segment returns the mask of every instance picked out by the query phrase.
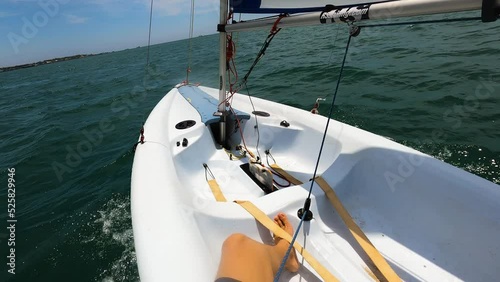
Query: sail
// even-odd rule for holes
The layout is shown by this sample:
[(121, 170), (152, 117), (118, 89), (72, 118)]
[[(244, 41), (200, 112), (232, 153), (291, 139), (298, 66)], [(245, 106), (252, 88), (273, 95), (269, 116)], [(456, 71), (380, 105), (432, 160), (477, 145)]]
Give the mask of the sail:
[(322, 11), (326, 5), (343, 6), (352, 6), (375, 3), (394, 1), (397, 0), (387, 0), (385, 1), (377, 0), (304, 0), (230, 0), (230, 5), (234, 13), (291, 13), (296, 13), (309, 12)]

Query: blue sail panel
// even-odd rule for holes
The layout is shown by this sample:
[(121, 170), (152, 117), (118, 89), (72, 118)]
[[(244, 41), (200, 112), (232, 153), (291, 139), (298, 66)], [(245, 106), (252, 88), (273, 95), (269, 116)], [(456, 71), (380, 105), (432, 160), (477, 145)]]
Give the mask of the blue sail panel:
[(390, 0), (363, 0), (359, 1), (347, 0), (230, 0), (230, 5), (234, 13), (257, 13), (255, 14), (272, 13), (274, 14), (279, 13), (296, 13), (309, 12), (322, 11), (326, 5), (343, 6), (352, 6), (392, 1)]

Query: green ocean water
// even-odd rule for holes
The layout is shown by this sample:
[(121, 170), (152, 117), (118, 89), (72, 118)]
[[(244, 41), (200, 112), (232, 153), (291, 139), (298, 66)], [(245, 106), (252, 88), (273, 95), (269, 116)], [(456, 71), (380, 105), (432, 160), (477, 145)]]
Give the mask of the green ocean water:
[[(136, 142), (142, 124), (158, 101), (176, 84), (185, 79), (188, 40), (151, 46), (151, 67), (145, 70), (146, 48), (138, 48), (70, 61), (9, 72), (0, 73), (0, 167), (1, 171), (0, 188), (0, 281), (139, 281), (134, 249), (130, 210), (130, 177), (133, 158), (132, 146)], [(495, 183), (500, 183), (500, 70), (500, 23), (463, 22), (459, 23), (416, 25), (363, 29), (360, 36), (352, 39), (334, 113), (335, 119), (381, 135), (422, 151)], [(252, 74), (248, 84), (251, 95), (310, 110), (318, 96), (329, 99), (319, 107), (322, 114), (326, 114), (331, 100), (347, 38), (346, 26), (321, 26), (286, 29), (279, 33)], [(218, 83), (218, 35), (194, 37), (190, 81), (214, 88)], [(7, 168), (16, 168), (16, 275), (7, 274), (8, 237), (7, 228)], [(253, 61), (267, 34), (263, 31), (244, 33), (234, 36), (237, 43), (236, 63), (241, 76)]]

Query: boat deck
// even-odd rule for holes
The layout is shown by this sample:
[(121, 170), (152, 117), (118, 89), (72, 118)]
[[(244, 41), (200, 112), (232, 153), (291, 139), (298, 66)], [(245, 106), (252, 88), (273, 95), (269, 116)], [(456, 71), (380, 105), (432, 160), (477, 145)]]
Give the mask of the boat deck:
[[(298, 226), (297, 210), (302, 207), (307, 196), (326, 118), (253, 97), (256, 109), (271, 113), (270, 117), (257, 117), (260, 136), (258, 149), (265, 164), (265, 150), (270, 150), (278, 165), (304, 183), (266, 194), (240, 167), (247, 159), (231, 159), (226, 150), (216, 145), (210, 127), (205, 125), (196, 109), (175, 89), (154, 110), (145, 126), (146, 144), (139, 146), (134, 160), (132, 202), (134, 234), (141, 278), (155, 280), (156, 275), (192, 281), (213, 281), (220, 259), (222, 242), (232, 233), (243, 233), (260, 242), (272, 243), (271, 233), (232, 200), (250, 200), (271, 218), (279, 212), (286, 213), (294, 226)], [(444, 163), (431, 157), (381, 137), (332, 120), (318, 171), (334, 190), (355, 221), (400, 277), (406, 281), (495, 281), (500, 275), (500, 270), (497, 266), (500, 255), (500, 189), (497, 185)], [(373, 281), (370, 264), (336, 211), (332, 207), (319, 187), (314, 185), (311, 208), (315, 219), (304, 224), (297, 239), (308, 251), (341, 281)], [(243, 135), (249, 150), (257, 154), (255, 116), (250, 116), (248, 120), (242, 121)], [(320, 281), (319, 277), (305, 261), (298, 274), (285, 273), (280, 281)], [(217, 202), (209, 187), (203, 164), (207, 164), (213, 174), (228, 202)], [(247, 97), (236, 95), (233, 103), (241, 112), (253, 112)], [(172, 130), (177, 123), (195, 117), (196, 124), (186, 130)], [(185, 274), (190, 270), (185, 265), (201, 265), (196, 273)], [(218, 90), (200, 87), (203, 91), (215, 97)], [(174, 257), (164, 250), (169, 248), (180, 250)], [(284, 119), (290, 123), (289, 127), (279, 126)], [(161, 265), (176, 265), (167, 271)], [(187, 146), (178, 146), (186, 138)], [(237, 133), (234, 141), (240, 141)]]

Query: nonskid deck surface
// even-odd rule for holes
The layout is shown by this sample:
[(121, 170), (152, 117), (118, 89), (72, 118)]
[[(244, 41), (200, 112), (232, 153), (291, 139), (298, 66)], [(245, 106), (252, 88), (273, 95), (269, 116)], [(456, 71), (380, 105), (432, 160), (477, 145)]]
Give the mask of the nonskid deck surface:
[[(141, 278), (149, 276), (143, 272), (162, 273), (153, 261), (149, 266), (141, 265), (141, 258), (156, 256), (161, 261), (174, 263), (180, 272), (184, 261), (193, 264), (204, 263), (199, 276), (208, 281), (214, 278), (220, 257), (220, 248), (225, 238), (235, 232), (243, 233), (260, 242), (270, 243), (270, 233), (232, 200), (250, 200), (270, 217), (285, 211), (295, 228), (299, 222), (296, 212), (302, 207), (308, 191), (326, 118), (300, 110), (260, 99), (252, 98), (256, 109), (270, 113), (270, 117), (258, 117), (259, 141), (258, 149), (265, 164), (265, 151), (269, 150), (278, 164), (304, 184), (282, 189), (267, 195), (241, 170), (240, 165), (247, 162), (246, 158), (230, 160), (228, 153), (216, 145), (209, 127), (201, 121), (199, 112), (174, 89), (154, 110), (145, 126), (146, 140), (162, 143), (138, 147), (134, 163), (132, 207), (135, 239)], [(495, 265), (499, 258), (500, 244), (496, 239), (500, 234), (500, 188), (494, 184), (391, 141), (332, 120), (318, 172), (335, 190), (341, 200), (356, 222), (401, 278), (406, 281), (493, 281), (500, 273)], [(304, 224), (297, 240), (341, 281), (372, 281), (366, 258), (338, 215), (319, 188), (314, 185), (312, 208), (314, 219)], [(255, 116), (251, 115), (249, 120), (242, 120), (243, 135), (248, 149), (257, 154)], [(210, 168), (228, 202), (224, 203), (216, 202), (207, 184), (204, 163)], [(317, 274), (305, 263), (298, 275), (288, 273), (282, 277), (281, 281), (318, 281)], [(178, 240), (174, 243), (163, 242), (183, 250), (185, 254), (173, 259), (149, 242), (153, 240)], [(249, 113), (253, 111), (247, 97), (236, 95), (232, 105), (240, 111)], [(186, 225), (180, 229), (190, 233), (190, 240), (170, 235), (168, 226)], [(175, 130), (175, 124), (184, 120), (196, 120), (195, 126), (182, 130)], [(160, 226), (167, 215), (179, 211), (182, 216), (165, 226)], [(146, 171), (146, 161), (151, 167), (151, 157), (157, 161), (156, 172)], [(178, 208), (163, 207), (149, 211), (144, 205), (164, 205), (167, 203)], [(218, 90), (200, 87), (206, 93), (215, 97)], [(188, 146), (177, 146), (184, 138), (188, 140)], [(279, 126), (284, 119), (289, 123), (289, 127)], [(157, 179), (143, 182), (145, 175)], [(190, 253), (199, 254), (197, 259), (190, 258)], [(183, 281), (198, 279), (187, 275)], [(147, 232), (156, 232), (165, 236), (154, 236)], [(236, 131), (234, 141), (241, 141)], [(149, 226), (144, 216), (151, 217)], [(163, 178), (155, 174), (162, 172)]]

